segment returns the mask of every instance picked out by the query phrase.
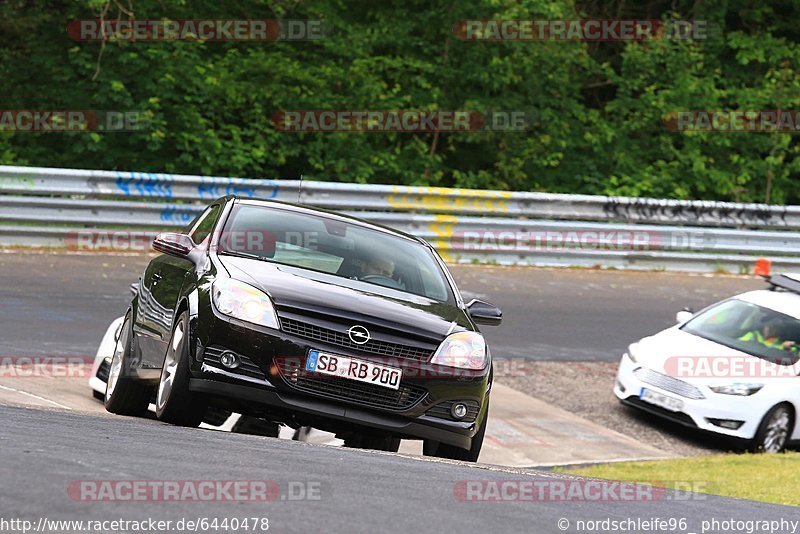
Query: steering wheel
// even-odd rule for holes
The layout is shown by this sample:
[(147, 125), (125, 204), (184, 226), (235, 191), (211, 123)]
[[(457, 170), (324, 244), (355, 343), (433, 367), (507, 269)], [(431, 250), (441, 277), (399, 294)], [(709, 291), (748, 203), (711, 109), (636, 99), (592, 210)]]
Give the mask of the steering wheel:
[(382, 275), (374, 274), (369, 275), (361, 276), (360, 280), (369, 282), (373, 283), (387, 287), (396, 288), (402, 288), (401, 284), (396, 280), (390, 277)]

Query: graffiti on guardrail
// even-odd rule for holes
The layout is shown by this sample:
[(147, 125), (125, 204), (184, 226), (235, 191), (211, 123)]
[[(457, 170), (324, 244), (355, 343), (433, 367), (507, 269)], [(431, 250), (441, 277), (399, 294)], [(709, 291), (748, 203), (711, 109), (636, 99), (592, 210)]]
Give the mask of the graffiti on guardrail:
[(258, 197), (271, 199), (277, 197), (280, 189), (280, 185), (277, 181), (267, 180), (257, 180), (257, 186), (243, 183), (244, 180), (239, 178), (218, 178), (202, 177), (202, 182), (197, 188), (198, 196), (202, 199), (216, 199), (228, 195), (233, 195), (245, 197)]
[[(701, 201), (648, 199), (441, 188), (312, 182), (304, 183), (301, 196), (299, 180), (244, 179), (142, 172), (36, 168), (0, 165), (1, 201), (0, 246), (64, 246), (87, 250), (147, 250), (151, 236), (149, 228), (184, 228), (209, 201), (231, 194), (247, 197), (277, 198), (341, 210), (375, 222), (386, 224), (427, 239), (446, 261), (507, 264), (608, 266), (710, 271), (721, 269), (746, 272), (758, 256), (770, 257), (783, 266), (800, 266), (800, 207)], [(753, 227), (776, 231), (753, 231)]]
[(128, 172), (123, 172), (117, 171), (118, 178), (115, 183), (118, 191), (127, 196), (133, 195), (146, 197), (169, 198), (173, 196), (171, 184), (174, 180), (172, 175), (132, 171)]
[[(248, 184), (246, 179), (229, 177), (225, 178), (201, 176), (199, 184), (195, 186), (198, 199), (203, 200), (212, 200), (228, 195), (235, 195), (245, 197), (276, 198), (280, 189), (279, 182), (271, 180), (253, 180)], [(126, 172), (116, 171), (117, 178), (115, 182), (116, 192), (124, 196), (128, 196), (172, 199), (175, 195), (173, 188), (182, 183), (177, 181), (175, 175), (132, 171)]]
[(508, 203), (513, 197), (513, 192), (497, 191), (454, 189), (435, 187), (425, 187), (415, 188), (415, 192), (409, 192), (407, 187), (393, 186), (393, 194), (387, 196), (386, 200), (393, 209), (402, 210), (414, 210), (444, 213), (505, 213), (509, 211)]
[(193, 220), (202, 210), (203, 206), (191, 207), (177, 207), (171, 206), (161, 210), (160, 217), (161, 222), (187, 224)]
[(708, 222), (716, 222), (722, 224), (769, 226), (787, 226), (786, 217), (786, 207), (755, 204), (739, 204), (711, 201), (682, 202), (673, 200), (624, 198), (611, 198), (603, 206), (603, 214), (610, 219), (628, 221), (641, 221), (664, 220), (689, 223)]

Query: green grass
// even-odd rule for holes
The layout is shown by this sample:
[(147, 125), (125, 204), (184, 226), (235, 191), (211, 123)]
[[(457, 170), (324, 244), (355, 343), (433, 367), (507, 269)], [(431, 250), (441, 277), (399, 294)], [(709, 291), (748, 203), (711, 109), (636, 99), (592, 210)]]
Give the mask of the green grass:
[(781, 454), (726, 454), (671, 460), (640, 462), (624, 462), (599, 465), (581, 468), (560, 468), (559, 471), (572, 474), (622, 481), (660, 482), (655, 485), (686, 491), (690, 488), (697, 492), (788, 505), (800, 506), (800, 452)]

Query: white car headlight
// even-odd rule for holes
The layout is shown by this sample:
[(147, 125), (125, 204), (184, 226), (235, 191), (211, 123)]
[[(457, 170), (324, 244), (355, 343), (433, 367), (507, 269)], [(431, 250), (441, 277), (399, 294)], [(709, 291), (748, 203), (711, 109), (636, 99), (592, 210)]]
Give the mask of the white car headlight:
[(487, 357), (486, 345), (482, 335), (476, 332), (467, 331), (450, 334), (440, 345), (433, 356), (431, 363), (446, 366), (465, 369), (478, 370), (485, 368)]
[(742, 396), (749, 396), (754, 394), (763, 388), (764, 384), (748, 383), (734, 383), (720, 386), (710, 386), (710, 389), (716, 393), (722, 394)]
[(263, 326), (278, 329), (279, 325), (273, 304), (268, 295), (248, 284), (229, 278), (222, 278), (214, 280), (212, 288), (212, 296), (213, 302), (218, 311), (225, 315)]
[(632, 362), (637, 363), (639, 358), (639, 357), (637, 353), (638, 349), (638, 343), (639, 342), (630, 344), (628, 348), (626, 353), (631, 360)]

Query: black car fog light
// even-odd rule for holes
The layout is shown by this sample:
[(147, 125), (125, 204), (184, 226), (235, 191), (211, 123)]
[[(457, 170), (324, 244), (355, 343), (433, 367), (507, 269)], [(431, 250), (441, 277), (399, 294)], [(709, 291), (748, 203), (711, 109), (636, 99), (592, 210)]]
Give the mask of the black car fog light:
[(220, 357), (220, 362), (223, 367), (230, 369), (235, 369), (240, 365), (241, 361), (240, 357), (236, 354), (229, 351), (225, 351)]
[(455, 403), (451, 409), (451, 414), (453, 418), (459, 420), (464, 418), (467, 414), (467, 406), (462, 403)]

